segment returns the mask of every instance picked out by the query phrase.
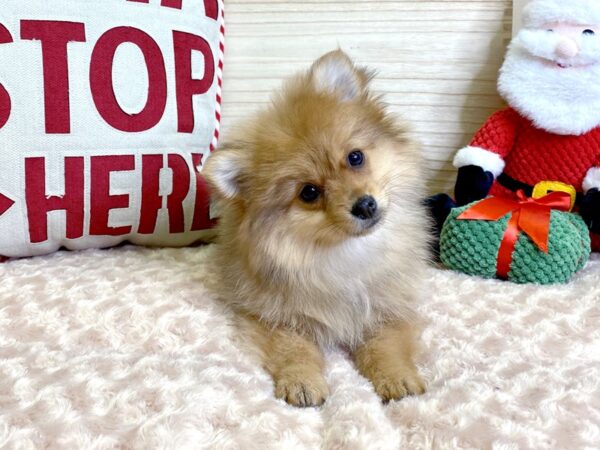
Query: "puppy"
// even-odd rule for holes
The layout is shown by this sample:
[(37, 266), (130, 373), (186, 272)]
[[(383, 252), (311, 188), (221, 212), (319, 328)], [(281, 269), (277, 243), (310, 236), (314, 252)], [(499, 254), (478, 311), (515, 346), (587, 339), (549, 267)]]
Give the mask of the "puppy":
[(323, 346), (343, 346), (349, 350), (360, 373), (371, 381), (377, 393), (386, 401), (424, 392), (424, 385), (413, 363), (415, 314), (414, 305), (421, 289), (422, 272), (427, 253), (427, 224), (420, 200), (424, 195), (420, 151), (403, 126), (396, 123), (386, 112), (383, 103), (369, 91), (370, 72), (355, 66), (346, 54), (339, 50), (324, 55), (307, 71), (290, 80), (268, 108), (246, 123), (208, 159), (204, 172), (221, 212), (214, 263), (218, 273), (218, 294), (236, 313), (242, 340), (260, 359), (274, 381), (276, 396), (296, 406), (322, 405), (329, 392), (323, 376)]

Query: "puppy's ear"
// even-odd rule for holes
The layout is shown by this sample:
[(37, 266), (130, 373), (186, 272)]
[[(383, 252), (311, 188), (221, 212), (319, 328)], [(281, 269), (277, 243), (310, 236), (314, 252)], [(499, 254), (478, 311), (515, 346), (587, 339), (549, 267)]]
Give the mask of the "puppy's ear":
[(347, 54), (341, 50), (338, 50), (327, 53), (314, 62), (309, 73), (310, 80), (313, 84), (316, 90), (323, 93), (334, 94), (338, 96), (341, 100), (348, 101), (355, 99), (364, 93), (372, 76), (369, 72), (361, 68), (357, 68)]
[(244, 177), (247, 172), (248, 160), (248, 156), (247, 152), (236, 146), (232, 146), (224, 145), (212, 154), (208, 159), (202, 171), (202, 175), (206, 178), (211, 187), (215, 190), (222, 196), (226, 198), (233, 198), (239, 195), (241, 190)]

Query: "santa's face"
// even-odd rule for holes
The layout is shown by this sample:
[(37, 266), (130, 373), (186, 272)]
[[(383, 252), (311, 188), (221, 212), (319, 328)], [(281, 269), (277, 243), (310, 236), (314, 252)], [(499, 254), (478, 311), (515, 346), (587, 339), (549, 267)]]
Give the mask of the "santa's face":
[(600, 30), (600, 26), (594, 25), (582, 25), (559, 23), (547, 23), (540, 29), (533, 30), (529, 29), (523, 30), (518, 37), (523, 46), (532, 56), (540, 58), (553, 67), (562, 69), (577, 68), (583, 68), (600, 62), (600, 36), (596, 36)]
[(548, 23), (539, 28), (522, 30), (512, 42), (500, 75), (499, 90), (508, 102), (522, 114), (532, 120), (537, 127), (559, 134), (576, 135), (582, 134), (600, 125), (600, 25), (561, 23)]

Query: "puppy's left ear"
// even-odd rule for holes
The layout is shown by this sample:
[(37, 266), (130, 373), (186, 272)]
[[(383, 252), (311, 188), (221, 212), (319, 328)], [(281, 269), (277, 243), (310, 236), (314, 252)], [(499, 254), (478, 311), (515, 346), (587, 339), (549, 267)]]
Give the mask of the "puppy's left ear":
[(310, 80), (318, 92), (337, 95), (342, 101), (352, 101), (365, 93), (372, 75), (364, 69), (356, 67), (348, 55), (341, 50), (337, 50), (328, 53), (319, 58), (312, 66), (309, 73)]
[(217, 150), (208, 159), (201, 173), (206, 179), (211, 187), (223, 197), (232, 199), (239, 196), (242, 190), (247, 171), (248, 161), (248, 153), (237, 146), (232, 146), (224, 145)]

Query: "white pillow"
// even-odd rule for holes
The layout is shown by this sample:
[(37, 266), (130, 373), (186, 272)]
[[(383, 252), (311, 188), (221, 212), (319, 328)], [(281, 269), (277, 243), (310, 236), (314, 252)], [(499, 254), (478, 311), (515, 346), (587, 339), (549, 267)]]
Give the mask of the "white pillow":
[(0, 256), (14, 257), (44, 254), (65, 247), (71, 249), (112, 246), (126, 240), (143, 245), (187, 245), (201, 239), (213, 222), (209, 219), (208, 192), (199, 171), (217, 140), (223, 52), (223, 1), (218, 0), (3, 0), (0, 10)]

